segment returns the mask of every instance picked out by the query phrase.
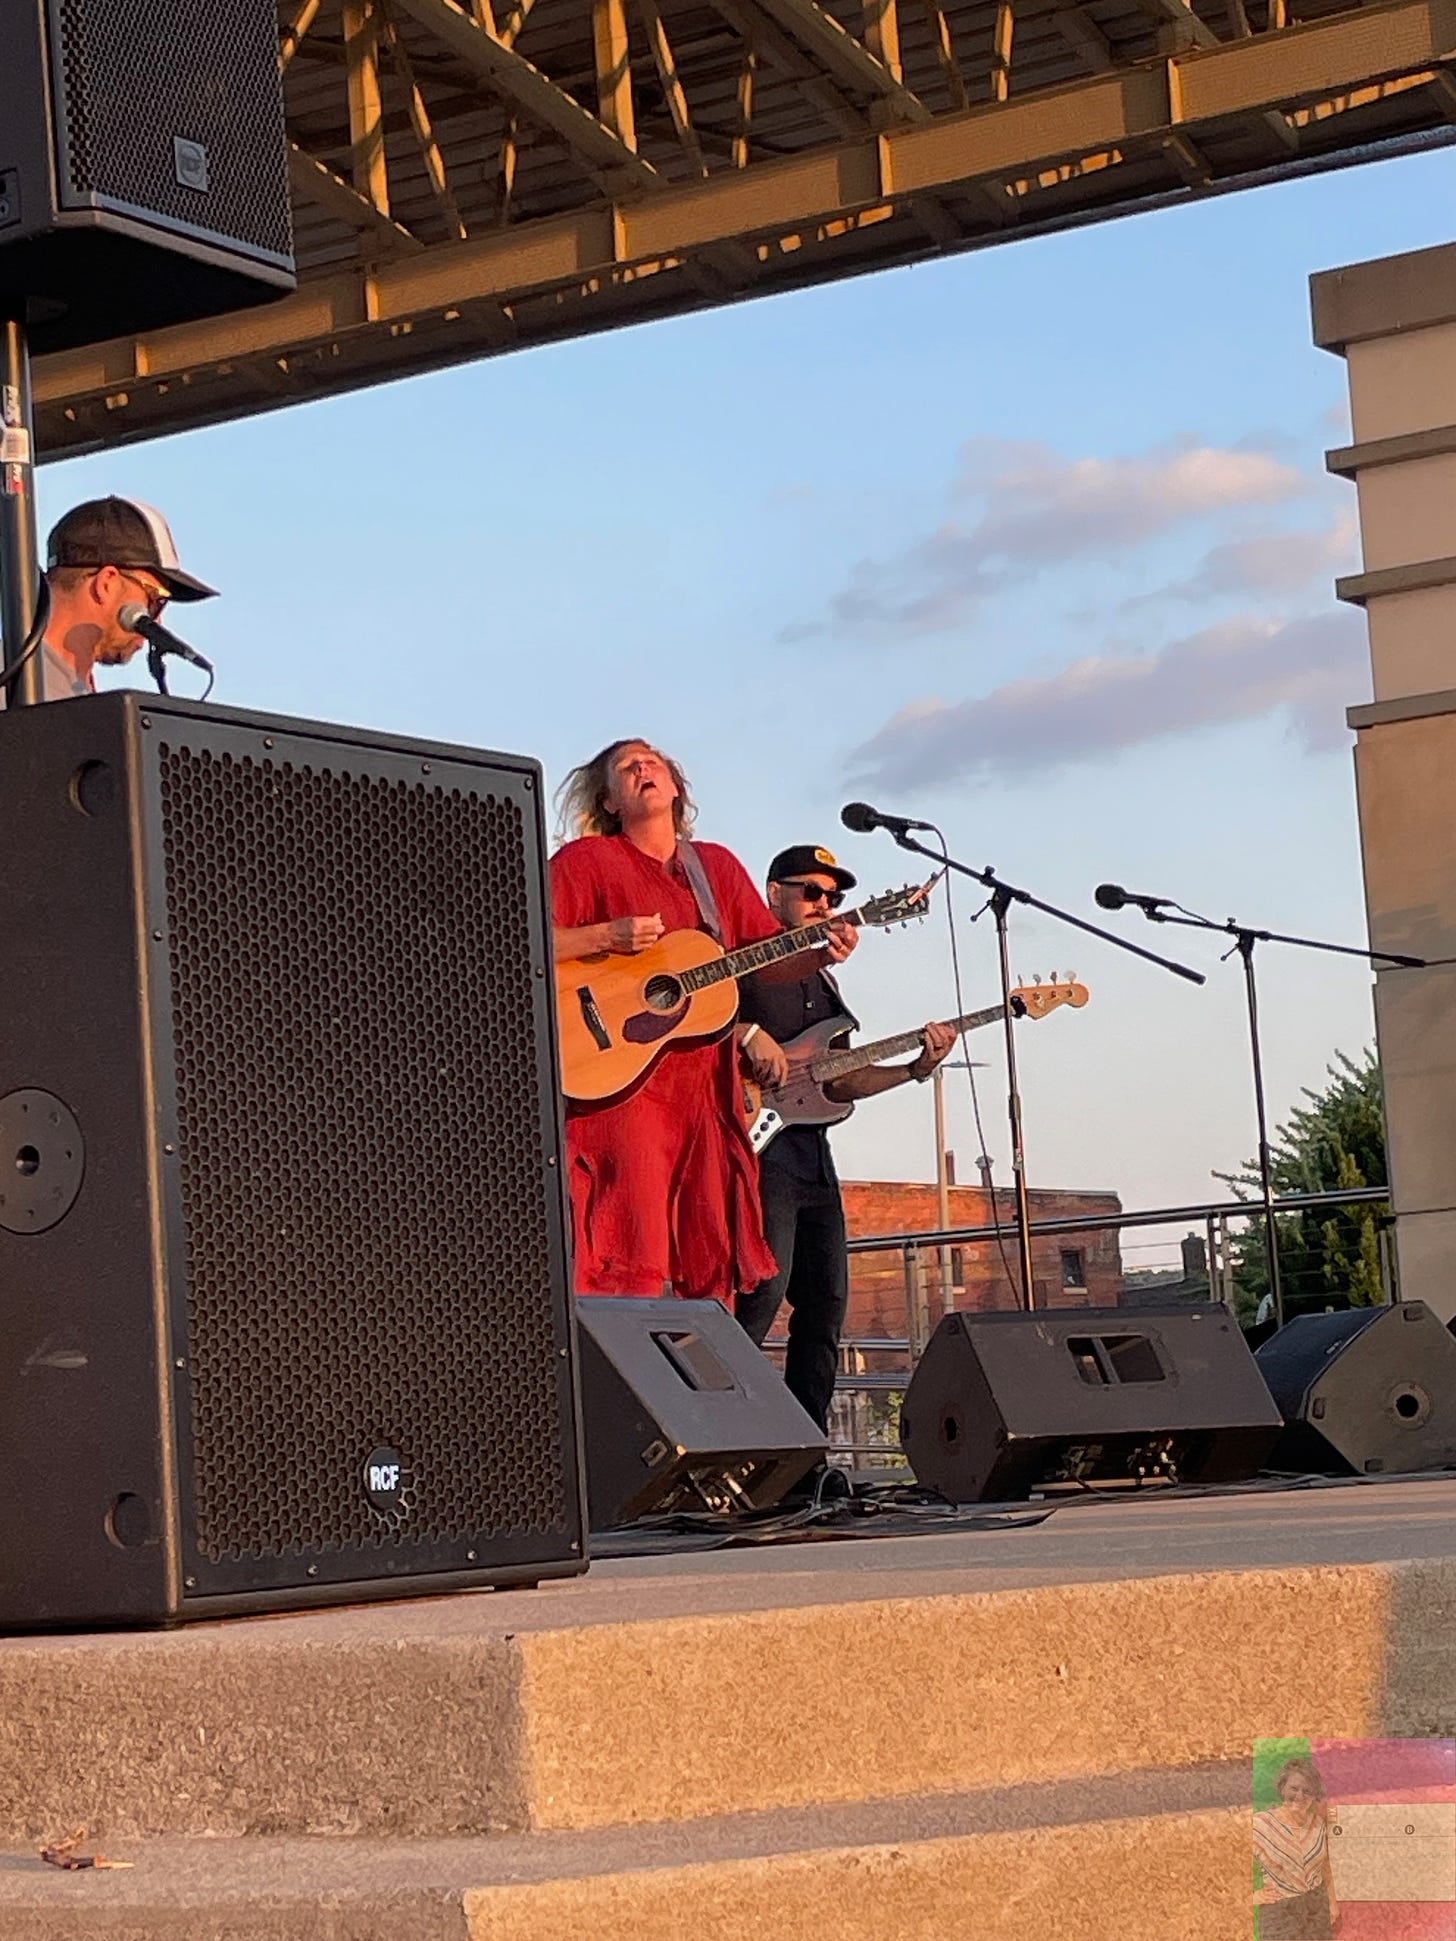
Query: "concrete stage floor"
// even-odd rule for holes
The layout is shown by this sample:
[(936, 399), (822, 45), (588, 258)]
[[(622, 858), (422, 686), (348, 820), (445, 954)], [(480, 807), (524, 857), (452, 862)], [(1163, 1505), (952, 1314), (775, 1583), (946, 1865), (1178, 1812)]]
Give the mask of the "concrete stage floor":
[[(586, 1576), (527, 1592), (473, 1593), (138, 1632), (0, 1638), (0, 1934), (8, 1941), (314, 1937), (324, 1941), (540, 1941), (587, 1932), (600, 1941), (832, 1941), (868, 1926), (878, 1941), (996, 1941), (1033, 1932), (1063, 1941), (1216, 1941), (1248, 1933), (1248, 1759), (1256, 1736), (1456, 1736), (1456, 1476), (1091, 1500), (974, 1511), (910, 1521), (900, 1513), (854, 1518), (846, 1538), (600, 1558)], [(38, 1862), (36, 1844), (84, 1822), (99, 1850), (138, 1862), (132, 1872), (63, 1874)], [(1037, 1883), (1035, 1928), (1004, 1882)]]
[(1157, 1491), (1070, 1495), (1033, 1503), (906, 1515), (887, 1510), (883, 1537), (871, 1518), (832, 1522), (812, 1541), (693, 1551), (688, 1538), (668, 1554), (620, 1554), (638, 1539), (625, 1534), (593, 1540), (616, 1554), (597, 1555), (587, 1576), (568, 1588), (597, 1622), (632, 1616), (772, 1608), (804, 1597), (894, 1597), (989, 1591), (1186, 1572), (1456, 1558), (1456, 1476), (1444, 1474), (1409, 1478), (1325, 1480), (1177, 1494)]

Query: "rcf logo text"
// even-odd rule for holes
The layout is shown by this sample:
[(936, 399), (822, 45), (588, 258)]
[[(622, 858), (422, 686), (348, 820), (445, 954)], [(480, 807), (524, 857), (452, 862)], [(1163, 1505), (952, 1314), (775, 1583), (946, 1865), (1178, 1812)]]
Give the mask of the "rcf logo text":
[(382, 1513), (397, 1515), (406, 1507), (404, 1489), (406, 1478), (402, 1455), (396, 1448), (380, 1444), (367, 1456), (362, 1469), (364, 1492), (373, 1506)]

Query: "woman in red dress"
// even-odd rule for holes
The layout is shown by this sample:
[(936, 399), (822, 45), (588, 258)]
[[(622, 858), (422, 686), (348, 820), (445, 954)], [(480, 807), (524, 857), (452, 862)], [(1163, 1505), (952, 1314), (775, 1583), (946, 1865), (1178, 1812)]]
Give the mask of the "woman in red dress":
[[(641, 1083), (617, 1100), (568, 1107), (566, 1133), (578, 1294), (715, 1297), (730, 1306), (737, 1290), (755, 1286), (777, 1270), (762, 1231), (756, 1164), (742, 1113), (734, 1033), (713, 1042), (669, 1045)], [(550, 861), (556, 956), (575, 957), (606, 950), (635, 955), (669, 931), (706, 927), (679, 855), (694, 813), (681, 768), (642, 740), (613, 743), (569, 776), (560, 791), (563, 822), (578, 838), (565, 842)], [(740, 862), (719, 844), (694, 843), (716, 905), (721, 942), (728, 951), (775, 934), (780, 928)], [(832, 934), (818, 960), (841, 962), (858, 939), (847, 924)], [(800, 978), (813, 958), (801, 955), (758, 975)]]

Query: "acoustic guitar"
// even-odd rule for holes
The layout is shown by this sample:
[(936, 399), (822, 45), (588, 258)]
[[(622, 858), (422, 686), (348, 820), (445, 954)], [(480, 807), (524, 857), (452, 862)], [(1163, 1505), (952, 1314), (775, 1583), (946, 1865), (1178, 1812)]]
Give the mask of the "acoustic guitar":
[[(853, 1102), (831, 1099), (824, 1088), (833, 1080), (919, 1046), (922, 1030), (914, 1030), (855, 1047), (831, 1050), (831, 1041), (848, 1028), (842, 1016), (820, 1020), (783, 1046), (791, 1069), (784, 1085), (771, 1091), (762, 1090), (750, 1076), (743, 1079), (745, 1111), (755, 1152), (761, 1152), (787, 1124), (827, 1125), (841, 1122), (853, 1112)], [(1070, 978), (1061, 982), (1054, 980), (1018, 986), (1011, 994), (1012, 1015), (1039, 1019), (1060, 1005), (1084, 1006), (1090, 997), (1086, 987)], [(958, 1035), (1002, 1019), (1006, 1007), (998, 1003), (951, 1021)]]
[(631, 955), (607, 952), (557, 961), (555, 975), (563, 1091), (570, 1101), (597, 1102), (618, 1096), (640, 1080), (669, 1045), (718, 1037), (731, 1026), (738, 1010), (737, 978), (823, 944), (833, 922), (846, 921), (861, 927), (906, 923), (925, 914), (932, 883), (885, 893), (849, 910), (727, 953), (701, 929), (670, 932), (647, 950)]

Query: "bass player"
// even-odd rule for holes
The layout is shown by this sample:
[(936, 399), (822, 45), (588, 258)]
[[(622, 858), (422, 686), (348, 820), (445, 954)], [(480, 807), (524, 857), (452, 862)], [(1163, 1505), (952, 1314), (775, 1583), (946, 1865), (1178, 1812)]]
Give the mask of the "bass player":
[[(568, 1104), (566, 1143), (578, 1294), (717, 1298), (732, 1310), (735, 1295), (774, 1274), (775, 1260), (764, 1239), (755, 1159), (741, 1110), (734, 1034), (670, 1045), (630, 1091), (596, 1104)], [(707, 929), (729, 950), (773, 936), (781, 929), (741, 864), (724, 846), (688, 841), (694, 813), (683, 769), (644, 740), (615, 741), (568, 775), (557, 795), (565, 841), (550, 864), (555, 954), (559, 960), (609, 952), (637, 955), (672, 930)], [(799, 980), (806, 961), (820, 966), (845, 959), (859, 940), (850, 924), (836, 924), (822, 947), (758, 973), (759, 981)], [(786, 1065), (764, 1047), (754, 1065), (769, 1083), (782, 1078)]]
[[(820, 1427), (826, 1429), (837, 1370), (839, 1338), (848, 1304), (846, 1232), (838, 1179), (824, 1125), (797, 1124), (785, 1126), (759, 1156), (760, 1188), (766, 1241), (778, 1264), (775, 1273), (737, 1301), (736, 1316), (755, 1343), (761, 1346), (785, 1298), (790, 1308), (785, 1383)], [(738, 1030), (747, 1056), (761, 1059), (827, 1016), (842, 1016), (845, 1036), (857, 1026), (827, 968), (818, 964), (802, 975), (802, 958), (798, 980), (768, 985), (760, 975), (743, 980)], [(800, 844), (782, 850), (769, 865), (767, 906), (785, 928), (798, 928), (839, 907), (856, 880), (826, 848)], [(866, 1067), (831, 1080), (825, 1090), (841, 1103), (872, 1097), (913, 1080), (927, 1080), (951, 1050), (957, 1034), (949, 1023), (926, 1024), (918, 1057), (909, 1064)]]

